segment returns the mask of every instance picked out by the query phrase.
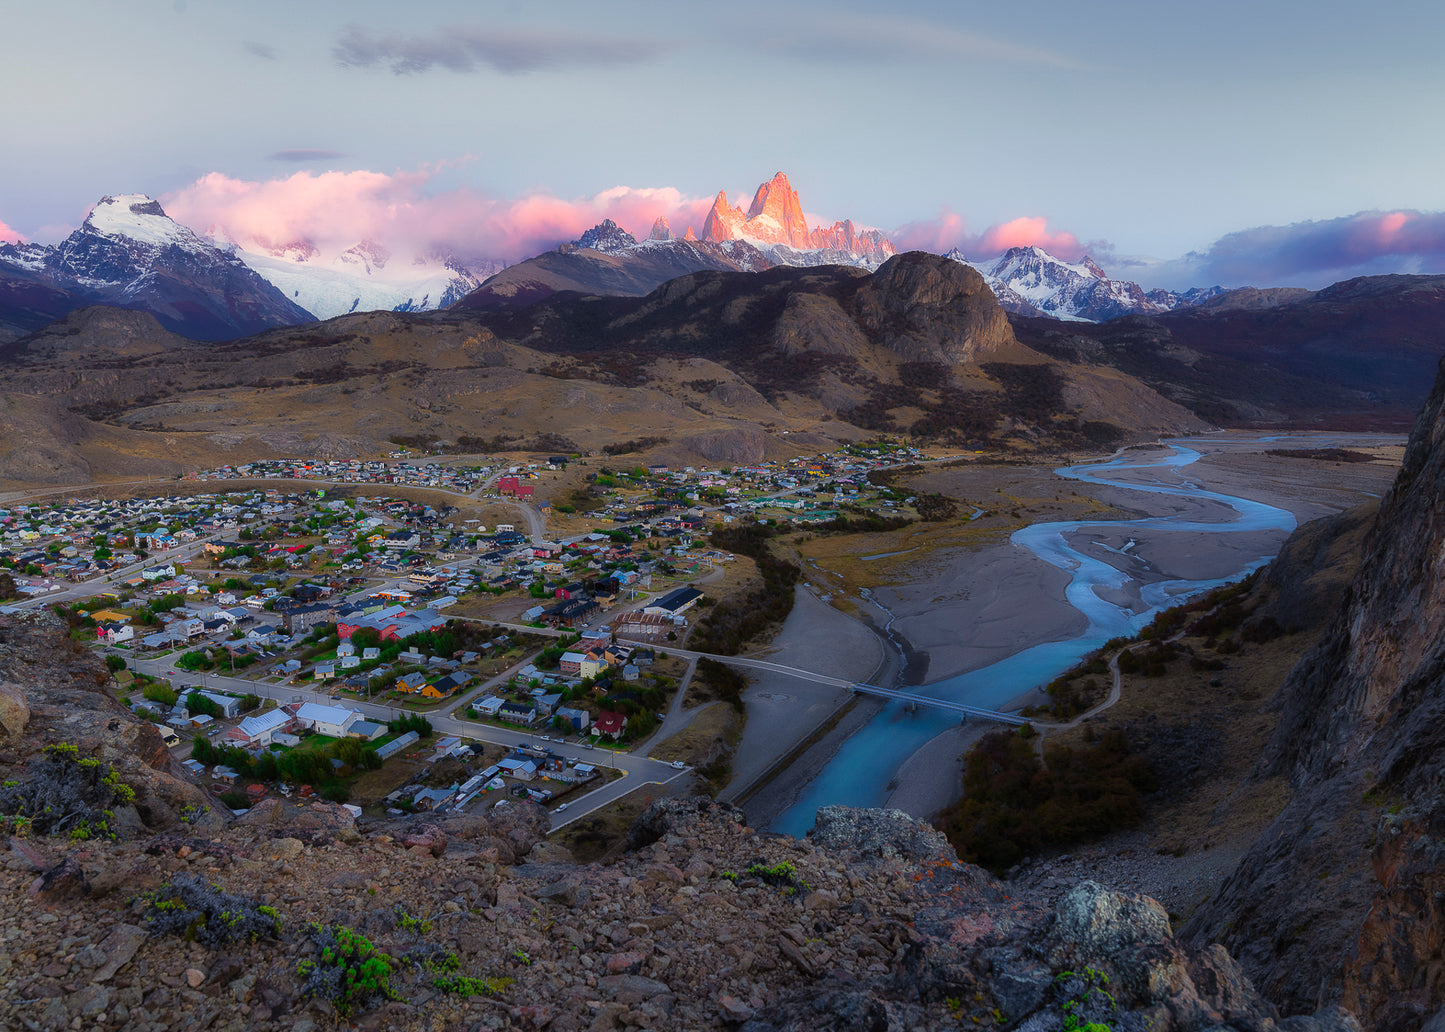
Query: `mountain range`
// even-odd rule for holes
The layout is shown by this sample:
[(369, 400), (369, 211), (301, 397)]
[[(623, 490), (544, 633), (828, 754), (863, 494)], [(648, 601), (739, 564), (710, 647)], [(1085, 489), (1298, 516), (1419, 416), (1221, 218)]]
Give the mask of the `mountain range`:
[(233, 255), (217, 248), (169, 218), (157, 202), (140, 194), (102, 198), (79, 228), (57, 246), (0, 244), (0, 297), (19, 299), (21, 303), (0, 313), (0, 325), (23, 330), (39, 328), (35, 323), (88, 304), (103, 304), (151, 312), (164, 327), (195, 339), (216, 340), (242, 336), (274, 326), (313, 321), (315, 317)]
[[(501, 261), (435, 251), (418, 255), (394, 254), (374, 239), (329, 252), (306, 238), (278, 241), (251, 236), (236, 240), (223, 225), (209, 225), (201, 235), (170, 220), (158, 202), (139, 194), (103, 198), (78, 230), (59, 245), (0, 244), (0, 340), (23, 335), (84, 304), (102, 303), (152, 312), (169, 329), (195, 339), (227, 339), (273, 326), (313, 321), (361, 311), (429, 311), (459, 303), (474, 309), (529, 304), (558, 291), (640, 297), (675, 276), (707, 270), (758, 271), (778, 266), (849, 265), (873, 270), (898, 250), (881, 232), (845, 221), (810, 227), (797, 192), (782, 171), (758, 187), (747, 210), (729, 204), (725, 190), (718, 193), (699, 234), (690, 225), (680, 238), (661, 217), (642, 241), (607, 219), (572, 242), (510, 266)], [(1204, 302), (1222, 293), (1218, 287), (1176, 294), (1109, 279), (1089, 257), (1070, 264), (1038, 248), (1015, 248), (994, 259), (968, 259), (956, 250), (948, 256), (976, 267), (1009, 313), (1097, 321), (1129, 314), (1154, 314)]]

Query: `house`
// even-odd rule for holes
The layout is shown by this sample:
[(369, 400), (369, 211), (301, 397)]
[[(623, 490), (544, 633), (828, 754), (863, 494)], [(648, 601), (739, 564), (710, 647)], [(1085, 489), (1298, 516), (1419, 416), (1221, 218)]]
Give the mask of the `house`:
[(495, 717), (505, 700), (497, 696), (489, 696), (472, 703), (472, 707), (481, 715), (489, 717)]
[(225, 736), (226, 741), (245, 746), (267, 746), (292, 725), (293, 721), (292, 714), (283, 709), (277, 709), (246, 718), (229, 730)]
[(539, 767), (535, 760), (519, 758), (509, 758), (503, 760), (497, 765), (501, 774), (524, 781), (531, 781), (535, 776)]
[(422, 691), (427, 685), (425, 674), (414, 672), (405, 675), (398, 679), (395, 686), (397, 691), (409, 693), (416, 693)]
[(559, 670), (564, 674), (572, 676), (581, 676), (581, 663), (586, 658), (584, 653), (569, 651), (563, 653), (559, 660)]
[(599, 714), (593, 727), (594, 733), (615, 741), (619, 740), (626, 729), (627, 719), (625, 715), (614, 711), (603, 710)]
[(703, 592), (695, 588), (684, 587), (675, 589), (651, 603), (643, 609), (644, 613), (667, 617), (676, 616), (693, 607), (703, 596)]
[(530, 725), (537, 719), (537, 710), (531, 702), (522, 702), (506, 701), (498, 709), (497, 714), (498, 718), (509, 723), (521, 725)]
[(591, 723), (591, 716), (586, 710), (563, 707), (556, 710), (555, 716), (562, 719), (574, 732), (585, 732)]
[(125, 623), (115, 622), (98, 624), (97, 633), (98, 638), (108, 644), (115, 645), (134, 640), (135, 636), (135, 627)]
[(317, 663), (314, 669), (313, 675), (316, 680), (321, 681), (328, 680), (336, 676), (336, 664), (333, 662)]
[(561, 602), (547, 609), (542, 614), (542, 618), (553, 627), (565, 626), (574, 627), (581, 625), (598, 609), (597, 605), (590, 597)]
[(464, 673), (458, 672), (446, 675), (434, 683), (422, 689), (422, 695), (431, 698), (444, 698), (471, 683), (472, 677)]
[(363, 718), (359, 712), (338, 707), (312, 703), (303, 703), (296, 711), (296, 721), (303, 727), (308, 727), (320, 734), (336, 737), (346, 737), (355, 723)]
[(219, 707), (222, 717), (230, 719), (239, 716), (241, 702), (239, 698), (203, 690), (194, 690), (189, 694), (201, 696)]
[(319, 602), (313, 604), (296, 606), (283, 611), (283, 621), (287, 632), (293, 634), (305, 631), (317, 626), (338, 622), (338, 607), (335, 603)]

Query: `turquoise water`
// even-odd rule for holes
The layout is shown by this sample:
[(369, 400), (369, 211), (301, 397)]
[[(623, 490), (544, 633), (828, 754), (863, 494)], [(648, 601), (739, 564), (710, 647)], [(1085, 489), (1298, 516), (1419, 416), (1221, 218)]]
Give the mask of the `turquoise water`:
[[(1129, 583), (1128, 575), (1067, 545), (1066, 536), (1083, 529), (1174, 531), (1232, 533), (1277, 529), (1281, 542), (1297, 523), (1287, 510), (1189, 485), (1121, 483), (1102, 476), (1111, 471), (1152, 469), (1177, 470), (1199, 459), (1198, 451), (1172, 443), (1170, 457), (1143, 462), (1128, 457), (1056, 470), (1064, 478), (1121, 489), (1222, 503), (1234, 514), (1217, 523), (1166, 515), (1133, 520), (1070, 521), (1038, 524), (1018, 530), (1010, 540), (1073, 576), (1064, 596), (1088, 621), (1088, 628), (1074, 639), (1036, 644), (992, 665), (911, 690), (915, 692), (994, 710), (1033, 688), (1047, 683), (1112, 637), (1137, 633), (1156, 613), (1201, 592), (1235, 581), (1270, 561), (1268, 554), (1250, 560), (1231, 576), (1210, 580), (1170, 580), (1142, 586), (1146, 610), (1136, 614), (1100, 598), (1095, 588), (1114, 589)], [(954, 725), (957, 718), (925, 708), (909, 714), (900, 704), (889, 704), (866, 726), (846, 741), (796, 803), (779, 817), (771, 830), (802, 836), (811, 826), (818, 807), (838, 803), (857, 806), (882, 806), (888, 795), (888, 783), (904, 760), (934, 736)]]

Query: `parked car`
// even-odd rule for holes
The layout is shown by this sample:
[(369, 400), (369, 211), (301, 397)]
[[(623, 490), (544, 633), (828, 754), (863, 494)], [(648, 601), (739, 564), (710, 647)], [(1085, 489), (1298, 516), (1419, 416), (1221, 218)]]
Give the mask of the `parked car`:
[(686, 769), (686, 764), (680, 760), (672, 761), (671, 766), (675, 769)]

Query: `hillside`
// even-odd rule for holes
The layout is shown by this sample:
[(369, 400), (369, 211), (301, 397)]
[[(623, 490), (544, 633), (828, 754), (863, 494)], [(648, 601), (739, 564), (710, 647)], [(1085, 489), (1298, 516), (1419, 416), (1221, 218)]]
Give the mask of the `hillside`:
[(778, 268), (755, 274), (707, 271), (676, 278), (642, 298), (600, 298), (561, 294), (533, 306), (481, 312), (369, 313), (204, 345), (175, 337), (144, 315), (89, 308), (0, 349), (0, 390), (46, 399), (88, 420), (150, 435), (152, 458), (211, 455), (216, 463), (278, 453), (344, 458), (385, 452), (401, 439), (467, 450), (590, 450), (642, 437), (665, 437), (699, 460), (726, 464), (757, 461), (891, 429), (949, 445), (1029, 449), (1094, 448), (1128, 438), (1201, 429), (1204, 423), (1112, 368), (1053, 361), (1017, 344), (1006, 318), (977, 273), (954, 262), (916, 252), (896, 257), (872, 274), (852, 267)]
[[(336, 804), (263, 800), (235, 821), (175, 773), (157, 734), (118, 704), (99, 659), (70, 647), (53, 616), (0, 627), (0, 807), (25, 813), (44, 802), (76, 816), (108, 807), (105, 823), (86, 823), (87, 835), (44, 834), (45, 819), (3, 818), (12, 831), (0, 876), (7, 952), (0, 954), (0, 1025), (38, 1029), (311, 1029), (354, 1021), (364, 1028), (743, 1029), (753, 1032), (1001, 1026), (1059, 1031), (1081, 1021), (1155, 1032), (1270, 1028), (1278, 1015), (1221, 948), (1187, 949), (1172, 934), (1159, 904), (1083, 881), (1052, 905), (1013, 892), (977, 868), (959, 863), (939, 833), (898, 812), (825, 807), (806, 841), (755, 833), (740, 810), (704, 799), (660, 799), (632, 826), (627, 851), (610, 863), (581, 865), (544, 839), (546, 813), (531, 803), (512, 801), (488, 814), (358, 821)], [(1332, 1009), (1290, 1021), (1290, 1032), (1356, 1029), (1351, 1019)]]
[(1130, 316), (1095, 325), (1013, 317), (1014, 330), (1021, 342), (1057, 359), (1107, 364), (1140, 379), (1212, 423), (1236, 426), (1320, 427), (1405, 430), (1412, 424), (1445, 346), (1445, 276), (1379, 276), (1346, 281), (1302, 297), (1284, 291), (1227, 293), (1211, 304), (1148, 316)]
[(1289, 1006), (1308, 1009), (1320, 998), (1341, 998), (1369, 1027), (1390, 1032), (1417, 1029), (1445, 1003), (1440, 955), (1445, 933), (1437, 896), (1445, 871), (1438, 840), (1445, 816), (1439, 773), (1445, 754), (1439, 715), (1445, 703), (1444, 587), (1437, 560), (1445, 539), (1438, 499), (1445, 484), (1445, 376), (1442, 372), (1411, 437), (1405, 461), (1363, 544), (1363, 559), (1338, 612), (1317, 644), (1292, 670), (1276, 698), (1279, 722), (1254, 771), (1254, 778), (1285, 777), (1294, 789), (1288, 808), (1262, 834), (1213, 902), (1196, 914), (1183, 933), (1195, 943), (1218, 939), (1237, 951), (1257, 984)]

